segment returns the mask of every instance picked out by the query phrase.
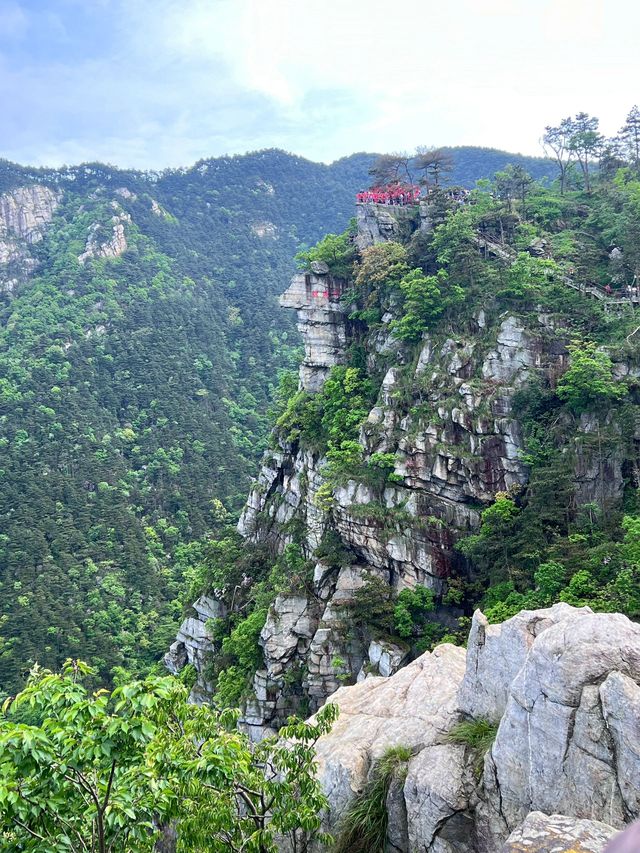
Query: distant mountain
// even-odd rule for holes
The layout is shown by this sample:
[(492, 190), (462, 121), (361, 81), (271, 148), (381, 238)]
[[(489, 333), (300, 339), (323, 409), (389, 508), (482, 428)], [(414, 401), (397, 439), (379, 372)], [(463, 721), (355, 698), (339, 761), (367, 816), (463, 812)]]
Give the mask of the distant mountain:
[[(0, 161), (0, 627), (0, 691), (14, 689), (32, 662), (54, 667), (68, 655), (84, 657), (100, 668), (100, 677), (148, 668), (165, 650), (180, 614), (179, 598), (199, 558), (197, 542), (226, 510), (238, 511), (267, 438), (266, 412), (281, 370), (296, 364), (299, 339), (291, 317), (278, 308), (276, 299), (294, 269), (294, 254), (326, 233), (343, 231), (353, 213), (354, 193), (367, 184), (373, 154), (359, 153), (325, 166), (275, 149), (245, 155), (202, 160), (189, 169), (144, 173), (97, 164), (38, 170)], [(544, 161), (485, 149), (456, 148), (454, 180), (469, 185), (510, 161), (521, 162), (539, 178), (548, 168)]]
[(472, 188), (478, 179), (491, 177), (498, 171), (504, 169), (507, 164), (521, 165), (535, 180), (540, 181), (546, 180), (551, 181), (555, 178), (556, 168), (548, 158), (528, 156), (506, 152), (498, 149), (469, 146), (444, 148), (454, 159), (454, 168), (450, 176), (450, 182)]

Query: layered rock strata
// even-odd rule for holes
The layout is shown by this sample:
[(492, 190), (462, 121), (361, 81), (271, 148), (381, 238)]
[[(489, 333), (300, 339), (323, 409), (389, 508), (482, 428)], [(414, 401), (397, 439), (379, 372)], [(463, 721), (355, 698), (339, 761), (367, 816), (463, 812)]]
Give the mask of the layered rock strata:
[[(458, 539), (478, 529), (481, 512), (502, 492), (519, 492), (528, 480), (522, 425), (514, 414), (513, 399), (534, 377), (552, 385), (567, 366), (566, 341), (554, 317), (543, 312), (522, 316), (512, 312), (494, 313), (488, 305), (463, 324), (452, 323), (447, 333), (425, 334), (417, 352), (394, 337), (391, 310), (384, 314), (379, 325), (357, 340), (366, 357), (369, 375), (380, 380), (379, 394), (358, 434), (365, 467), (376, 454), (391, 454), (394, 460), (393, 476), (381, 487), (356, 477), (334, 487), (326, 500), (326, 458), (311, 448), (276, 435), (276, 448), (267, 453), (237, 528), (249, 543), (267, 544), (277, 553), (293, 541), (302, 545), (305, 557), (316, 561), (312, 590), (293, 601), (277, 600), (272, 607), (263, 638), (264, 665), (255, 676), (255, 696), (248, 715), (252, 728), (277, 726), (290, 712), (307, 706), (314, 710), (343, 683), (381, 673), (391, 674), (406, 661), (406, 648), (378, 652), (386, 638), (354, 632), (349, 624), (349, 608), (355, 594), (372, 574), (399, 591), (421, 585), (431, 588), (438, 597), (446, 591), (449, 578), (465, 568), (455, 546)], [(330, 277), (327, 265), (316, 261), (308, 273), (295, 275), (279, 304), (295, 311), (306, 349), (300, 369), (300, 388), (310, 394), (320, 393), (330, 369), (347, 361), (347, 349), (357, 336), (340, 299), (343, 285)], [(622, 442), (597, 442), (599, 419), (585, 413), (580, 420), (577, 441), (571, 451), (575, 460), (574, 484), (577, 502), (607, 506), (620, 500), (624, 486)], [(407, 227), (428, 229), (430, 212), (424, 204), (420, 211), (363, 204), (358, 209), (358, 244), (363, 247), (400, 236)], [(344, 557), (341, 566), (314, 556), (327, 537), (337, 539)], [(304, 613), (304, 629), (289, 624), (291, 611)], [(445, 622), (457, 614), (440, 608), (437, 616)], [(602, 427), (614, 436), (616, 425), (607, 423)]]
[(192, 606), (194, 613), (183, 620), (175, 640), (164, 658), (165, 665), (171, 673), (177, 674), (188, 664), (192, 665), (197, 673), (197, 679), (190, 696), (190, 701), (198, 703), (206, 701), (210, 698), (212, 691), (211, 685), (206, 682), (206, 668), (207, 656), (213, 649), (212, 620), (225, 617), (226, 608), (223, 603), (209, 596), (203, 595)]
[(289, 287), (280, 298), (280, 307), (296, 309), (297, 315), (297, 325), (303, 339), (305, 351), (299, 370), (301, 389), (313, 393), (320, 390), (330, 369), (344, 360), (346, 345), (345, 314), (344, 309), (340, 302), (343, 290), (343, 283), (329, 275), (326, 265), (318, 264), (316, 273), (302, 273), (294, 276)]

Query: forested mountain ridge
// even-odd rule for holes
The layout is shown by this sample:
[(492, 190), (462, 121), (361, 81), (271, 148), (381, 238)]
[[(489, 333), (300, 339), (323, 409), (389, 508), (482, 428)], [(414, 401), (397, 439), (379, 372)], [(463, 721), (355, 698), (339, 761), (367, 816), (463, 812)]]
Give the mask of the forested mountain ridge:
[[(353, 194), (367, 184), (373, 155), (357, 154), (326, 167), (276, 150), (205, 160), (188, 169), (148, 174), (96, 164), (58, 169), (31, 169), (0, 161), (0, 476), (0, 690), (13, 690), (34, 660), (54, 668), (68, 655), (82, 655), (98, 667), (102, 679), (147, 668), (160, 658), (178, 622), (185, 576), (200, 557), (202, 537), (239, 510), (268, 430), (266, 412), (281, 369), (294, 365), (299, 340), (290, 317), (278, 309), (275, 298), (292, 269), (295, 252), (328, 231), (341, 232), (351, 215)], [(482, 177), (483, 150), (474, 175), (460, 159), (465, 181)]]

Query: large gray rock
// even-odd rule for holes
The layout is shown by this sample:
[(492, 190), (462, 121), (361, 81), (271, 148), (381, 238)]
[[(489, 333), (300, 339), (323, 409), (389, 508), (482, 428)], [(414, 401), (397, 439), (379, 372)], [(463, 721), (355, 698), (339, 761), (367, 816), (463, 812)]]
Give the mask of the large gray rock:
[(177, 674), (188, 664), (193, 665), (198, 675), (189, 699), (198, 704), (208, 701), (212, 693), (211, 685), (207, 683), (204, 674), (206, 659), (213, 649), (213, 639), (209, 622), (215, 619), (225, 617), (226, 607), (222, 602), (208, 595), (201, 595), (192, 606), (196, 615), (185, 618), (179, 629), (175, 640), (164, 657), (164, 664), (172, 674)]
[[(19, 187), (0, 196), (0, 238), (15, 237), (30, 243), (35, 243), (42, 239), (46, 226), (51, 220), (60, 200), (61, 193), (40, 185), (31, 185), (23, 187)], [(5, 259), (0, 249), (0, 261)]]
[(549, 816), (537, 811), (529, 814), (521, 825), (509, 837), (500, 853), (603, 853), (608, 842), (618, 834), (618, 830), (604, 823), (553, 814)]
[(532, 340), (522, 324), (516, 317), (509, 316), (502, 322), (498, 336), (496, 348), (487, 355), (482, 367), (482, 375), (486, 379), (508, 383), (520, 383), (526, 379), (530, 371), (536, 364), (536, 355)]
[(395, 241), (398, 237), (400, 228), (399, 220), (406, 214), (402, 208), (394, 208), (373, 204), (358, 204), (356, 214), (358, 231), (356, 239), (356, 244), (360, 250), (381, 242)]
[(271, 607), (260, 635), (260, 644), (264, 651), (265, 669), (272, 680), (282, 676), (286, 667), (296, 652), (305, 652), (316, 630), (318, 619), (305, 595), (279, 595)]
[(408, 851), (427, 850), (439, 853), (464, 853), (469, 850), (470, 834), (472, 823), (468, 808), (475, 784), (472, 768), (467, 759), (464, 746), (450, 743), (437, 743), (424, 749), (410, 762), (404, 788), (408, 833)]
[[(363, 787), (373, 763), (383, 756), (388, 747), (406, 746), (417, 754), (410, 762), (404, 790), (408, 819), (408, 838), (418, 838), (422, 824), (432, 826), (445, 821), (462, 797), (456, 786), (463, 772), (455, 763), (463, 750), (446, 744), (446, 735), (456, 720), (456, 693), (464, 672), (464, 650), (451, 645), (442, 645), (408, 665), (389, 678), (373, 677), (351, 687), (340, 688), (330, 699), (340, 707), (340, 715), (331, 733), (319, 740), (317, 747), (319, 774), (330, 803), (328, 825), (334, 829), (352, 797)], [(425, 776), (424, 767), (432, 768), (436, 771)], [(431, 757), (425, 755), (432, 747), (435, 751)], [(428, 801), (429, 814), (422, 814)], [(446, 767), (439, 759), (447, 757)]]
[(305, 353), (300, 366), (300, 387), (304, 390), (314, 393), (320, 390), (331, 367), (343, 363), (346, 352), (346, 335), (344, 309), (340, 303), (343, 286), (342, 282), (326, 274), (307, 273), (293, 276), (289, 287), (280, 298), (280, 307), (296, 309), (297, 315), (297, 325), (304, 341)]
[[(619, 614), (595, 614), (589, 609), (562, 605), (521, 613), (499, 626), (488, 626), (482, 614), (476, 612), (465, 662), (463, 650), (444, 644), (385, 679), (369, 678), (353, 687), (341, 688), (333, 697), (342, 711), (334, 730), (318, 742), (319, 774), (330, 802), (329, 828), (335, 829), (349, 802), (362, 788), (377, 758), (391, 745), (409, 746), (413, 753), (401, 791), (396, 780), (386, 802), (394, 821), (389, 834), (389, 849), (409, 853), (488, 853), (526, 851), (533, 853), (602, 851), (609, 837), (640, 815), (640, 627)], [(454, 742), (446, 735), (459, 721), (470, 716), (501, 720), (495, 742), (485, 757), (483, 777), (477, 775), (478, 760), (483, 758), (473, 746)]]
[[(577, 609), (561, 602), (551, 608), (532, 611), (522, 611), (512, 618), (500, 624), (491, 625), (479, 609), (474, 613), (467, 646), (467, 666), (459, 697), (459, 710), (473, 718), (483, 718), (497, 724), (504, 714), (513, 681), (524, 664), (535, 640), (541, 633), (559, 622), (574, 617)], [(590, 608), (583, 608), (580, 612), (591, 613)]]
[(493, 746), (485, 761), (484, 801), (478, 811), (478, 823), (485, 850), (492, 850), (532, 811), (565, 814), (588, 819), (603, 819), (614, 827), (621, 827), (638, 814), (638, 725), (640, 721), (637, 684), (640, 679), (640, 627), (619, 614), (595, 614), (578, 610), (542, 632), (534, 641), (524, 663), (510, 687), (506, 708)]

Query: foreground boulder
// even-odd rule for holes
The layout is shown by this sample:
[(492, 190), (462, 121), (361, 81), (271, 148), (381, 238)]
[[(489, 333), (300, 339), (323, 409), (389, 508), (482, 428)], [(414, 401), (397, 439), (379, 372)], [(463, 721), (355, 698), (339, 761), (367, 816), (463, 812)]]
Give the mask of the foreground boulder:
[(531, 812), (521, 826), (510, 835), (501, 853), (602, 853), (610, 840), (618, 834), (617, 830), (606, 824), (594, 821), (576, 819), (560, 815), (548, 816), (540, 812)]
[[(415, 761), (425, 762), (430, 749), (459, 750), (446, 742), (446, 735), (456, 720), (456, 693), (464, 675), (465, 653), (463, 649), (445, 644), (419, 658), (389, 678), (371, 677), (351, 687), (340, 688), (330, 699), (340, 707), (340, 715), (331, 733), (319, 740), (317, 750), (320, 776), (331, 807), (329, 822), (334, 829), (353, 796), (363, 788), (373, 764), (391, 747), (406, 746), (416, 753)], [(417, 787), (410, 801), (420, 811), (416, 799), (423, 794)], [(444, 764), (441, 756), (434, 764), (438, 769)]]
[[(480, 612), (475, 613), (467, 651), (447, 644), (427, 653), (389, 678), (370, 678), (357, 685), (340, 689), (331, 699), (340, 706), (341, 715), (333, 731), (318, 742), (319, 771), (330, 805), (326, 828), (336, 833), (352, 799), (362, 791), (376, 761), (391, 747), (408, 747), (406, 773), (391, 782), (386, 804), (389, 815), (388, 849), (408, 853), (495, 853), (499, 851), (603, 851), (607, 839), (640, 815), (640, 627), (620, 614), (595, 614), (589, 609), (560, 604), (548, 609), (522, 612), (501, 625), (491, 626)], [(498, 728), (492, 746), (481, 748), (469, 731), (492, 732), (491, 723)], [(460, 732), (463, 720), (474, 725)]]
[(480, 825), (487, 836), (487, 850), (533, 810), (604, 821), (618, 828), (635, 819), (640, 809), (640, 687), (640, 627), (619, 614), (598, 614), (575, 611), (540, 634), (533, 643), (523, 665), (511, 685), (507, 703), (495, 742), (485, 761), (484, 796)]

